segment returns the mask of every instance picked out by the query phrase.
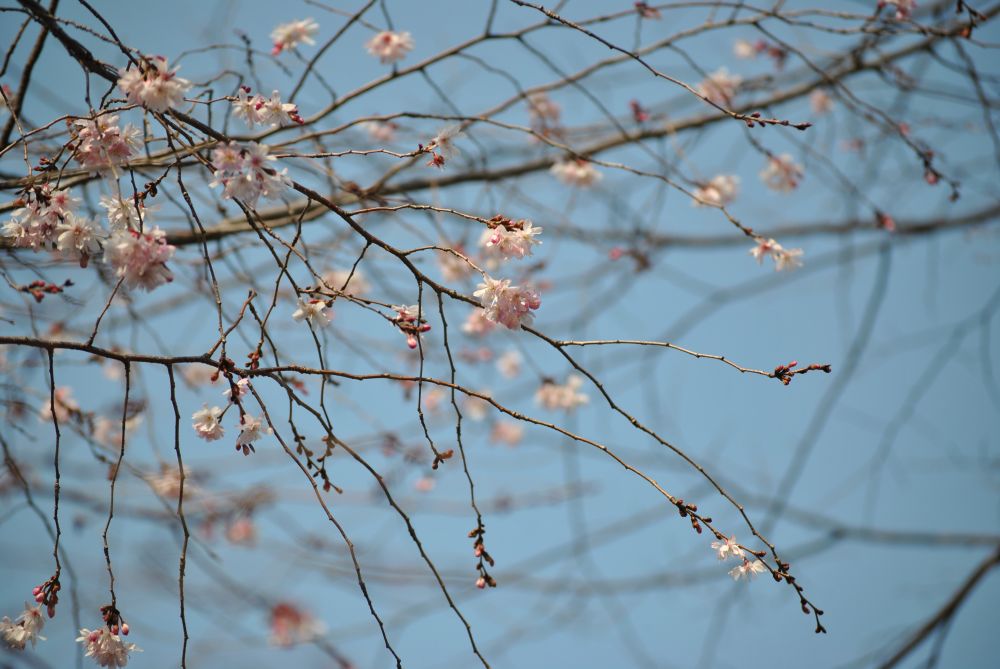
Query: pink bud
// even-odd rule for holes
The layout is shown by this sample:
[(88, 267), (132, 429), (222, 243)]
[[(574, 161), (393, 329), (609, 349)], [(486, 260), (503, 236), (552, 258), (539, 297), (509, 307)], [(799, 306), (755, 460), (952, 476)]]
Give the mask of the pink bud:
[(123, 623), (121, 627), (121, 631), (123, 635), (128, 635), (130, 630), (129, 626), (127, 623)]
[(37, 595), (42, 592), (42, 590), (41, 586), (35, 586), (32, 591), (32, 595)]
[(615, 261), (620, 259), (624, 255), (624, 251), (619, 247), (615, 247), (610, 250), (608, 255), (611, 260)]
[(119, 631), (119, 626), (116, 624), (111, 626), (111, 633), (117, 635)]
[(414, 336), (410, 335), (407, 338), (407, 344), (410, 349), (413, 349), (417, 348), (417, 340)]
[(34, 598), (36, 602), (41, 603), (44, 599), (44, 593), (40, 592), (36, 594)]
[(477, 579), (476, 583), (476, 587), (480, 589), (484, 589), (486, 585), (486, 581), (485, 578), (481, 577)]

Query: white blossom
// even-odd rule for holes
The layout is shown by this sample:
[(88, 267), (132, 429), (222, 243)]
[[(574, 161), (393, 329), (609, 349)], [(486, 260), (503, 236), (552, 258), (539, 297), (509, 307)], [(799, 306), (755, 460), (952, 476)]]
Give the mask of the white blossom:
[(532, 311), (538, 309), (541, 302), (538, 293), (530, 287), (511, 286), (509, 279), (496, 280), (484, 274), (484, 282), (479, 284), (478, 288), (473, 295), (479, 298), (485, 312), (485, 317), (489, 320), (501, 324), (510, 329), (520, 329), (522, 325), (530, 325), (533, 319)]
[(599, 182), (604, 177), (589, 161), (581, 159), (571, 159), (555, 163), (550, 169), (551, 173), (561, 182), (567, 185), (584, 188), (588, 188)]
[(698, 186), (694, 191), (695, 198), (691, 204), (697, 207), (709, 205), (726, 206), (732, 202), (738, 194), (739, 186), (739, 177), (732, 175), (717, 175), (707, 182)]
[(716, 553), (719, 560), (724, 560), (729, 557), (740, 558), (744, 557), (744, 551), (736, 541), (734, 535), (727, 538), (724, 537), (718, 541), (712, 542), (711, 547)]
[(34, 606), (25, 603), (23, 612), (12, 622), (6, 615), (0, 622), (0, 639), (12, 650), (24, 650), (29, 641), (34, 648), (38, 640), (46, 640), (40, 633), (46, 623), (41, 611), (41, 604)]
[(583, 383), (583, 379), (579, 376), (571, 374), (567, 378), (564, 384), (558, 384), (550, 379), (545, 379), (535, 394), (535, 401), (544, 408), (548, 410), (561, 410), (572, 413), (577, 407), (589, 403), (589, 396), (579, 391)]
[(310, 45), (316, 44), (313, 37), (319, 29), (319, 24), (310, 18), (280, 24), (273, 29), (271, 36), (273, 43), (272, 54), (277, 56), (280, 52), (295, 48), (299, 43)]
[(217, 406), (209, 408), (206, 404), (202, 410), (197, 411), (192, 415), (193, 427), (199, 437), (208, 441), (218, 440), (224, 436), (224, 429), (219, 421), (223, 410)]
[(365, 47), (369, 54), (380, 59), (381, 64), (389, 64), (400, 60), (405, 57), (407, 53), (413, 49), (414, 43), (411, 34), (406, 32), (381, 31), (366, 42)]
[(729, 571), (729, 574), (735, 582), (742, 578), (746, 580), (751, 580), (759, 574), (766, 571), (767, 569), (763, 562), (758, 559), (751, 560), (744, 557), (743, 562)]
[(299, 297), (298, 304), (298, 309), (292, 314), (292, 318), (296, 321), (306, 320), (312, 325), (322, 327), (326, 326), (331, 322), (332, 318), (331, 314), (326, 311), (327, 307), (327, 303), (323, 300), (319, 299), (312, 299), (306, 300)]
[(139, 67), (119, 70), (118, 86), (126, 95), (130, 103), (141, 105), (152, 111), (163, 112), (184, 102), (184, 94), (191, 86), (190, 82), (175, 75), (179, 68), (170, 69), (166, 58), (159, 56), (144, 57)]
[(786, 154), (778, 156), (770, 156), (767, 165), (760, 173), (760, 177), (767, 187), (778, 192), (789, 192), (797, 188), (804, 175), (804, 168), (793, 160), (792, 155)]
[(707, 76), (696, 88), (697, 92), (710, 101), (720, 106), (730, 106), (743, 79), (737, 75), (730, 74), (726, 67), (722, 67)]
[(130, 652), (143, 652), (133, 643), (125, 643), (120, 636), (112, 633), (108, 627), (103, 627), (97, 630), (81, 629), (76, 641), (85, 645), (87, 657), (92, 657), (99, 666), (114, 669), (127, 666)]

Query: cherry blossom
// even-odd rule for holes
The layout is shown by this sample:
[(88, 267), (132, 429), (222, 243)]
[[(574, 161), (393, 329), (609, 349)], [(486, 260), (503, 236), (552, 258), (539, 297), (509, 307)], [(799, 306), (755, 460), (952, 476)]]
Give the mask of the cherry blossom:
[[(159, 474), (147, 476), (146, 480), (155, 494), (162, 497), (175, 499), (180, 497), (182, 476), (180, 468), (162, 463)], [(185, 466), (183, 473), (185, 496), (190, 495), (193, 487), (190, 477), (190, 471)]]
[(123, 129), (118, 127), (118, 115), (102, 115), (92, 119), (79, 119), (73, 122), (72, 129), (76, 143), (73, 149), (74, 157), (87, 169), (101, 170), (113, 166), (125, 164), (140, 147), (140, 131), (129, 123)]
[(212, 441), (220, 439), (224, 436), (224, 429), (219, 421), (222, 414), (222, 408), (215, 406), (209, 408), (206, 404), (202, 410), (195, 412), (192, 416), (194, 430), (199, 437), (207, 441)]
[(133, 652), (143, 652), (133, 643), (125, 643), (118, 634), (112, 633), (111, 629), (105, 626), (97, 630), (91, 630), (84, 628), (79, 631), (79, 636), (76, 641), (83, 644), (86, 649), (85, 656), (92, 657), (99, 666), (115, 669), (127, 666), (129, 659), (129, 654)]
[(577, 407), (589, 403), (589, 396), (579, 391), (583, 383), (582, 377), (572, 374), (567, 377), (564, 384), (558, 384), (550, 379), (545, 379), (535, 394), (535, 402), (547, 410), (561, 410), (572, 413)]
[(283, 103), (278, 91), (273, 91), (270, 98), (265, 98), (259, 94), (249, 97), (250, 89), (244, 86), (239, 89), (238, 97), (232, 102), (234, 114), (244, 120), (251, 129), (257, 124), (277, 126), (305, 123), (298, 113), (297, 105), (290, 103)]
[(170, 69), (166, 58), (159, 56), (150, 56), (142, 59), (140, 66), (119, 70), (120, 77), (117, 83), (118, 87), (125, 93), (130, 103), (137, 104), (155, 112), (164, 112), (170, 108), (181, 105), (184, 101), (184, 94), (191, 86), (190, 81), (176, 76), (178, 68)]
[(322, 277), (322, 281), (329, 289), (342, 292), (345, 295), (356, 297), (360, 297), (368, 294), (371, 290), (371, 286), (363, 272), (359, 269), (355, 268), (352, 272), (348, 270), (332, 270), (326, 273)]
[(471, 336), (481, 337), (493, 331), (496, 327), (495, 323), (488, 318), (484, 309), (476, 309), (469, 313), (465, 322), (462, 326), (462, 331)]
[(461, 127), (457, 125), (450, 125), (441, 129), (428, 143), (423, 149), (431, 153), (432, 157), (428, 164), (439, 168), (444, 166), (447, 160), (452, 158), (460, 153), (454, 142), (455, 137), (461, 133)]
[(749, 59), (756, 58), (758, 51), (753, 43), (743, 39), (739, 39), (734, 42), (733, 48), (733, 52), (736, 57), (740, 59)]
[(789, 192), (797, 188), (804, 175), (804, 168), (795, 162), (791, 155), (783, 154), (779, 156), (770, 156), (767, 164), (759, 176), (768, 188), (780, 192)]
[(599, 182), (604, 177), (589, 161), (581, 159), (570, 159), (555, 163), (550, 169), (551, 173), (561, 182), (567, 185), (584, 188), (588, 188)]
[(114, 197), (102, 195), (99, 201), (100, 206), (106, 210), (110, 228), (112, 232), (119, 232), (131, 229), (136, 230), (140, 228), (140, 223), (146, 219), (147, 214), (151, 213), (156, 207), (146, 208), (140, 199), (137, 210), (134, 199), (118, 196)]
[(46, 640), (40, 633), (44, 627), (45, 621), (41, 611), (41, 604), (34, 606), (25, 603), (23, 612), (12, 622), (6, 615), (0, 622), (0, 638), (7, 647), (14, 650), (24, 650), (29, 641), (34, 648), (38, 640)]
[(284, 51), (292, 49), (300, 44), (315, 45), (313, 37), (319, 30), (319, 25), (311, 17), (303, 20), (298, 20), (276, 26), (271, 33), (273, 44), (272, 54), (277, 55)]
[(398, 61), (405, 57), (407, 53), (413, 49), (414, 43), (410, 32), (381, 31), (366, 42), (365, 47), (369, 54), (380, 59), (381, 64), (390, 64)]
[(330, 323), (332, 319), (332, 315), (326, 311), (327, 307), (326, 301), (319, 299), (307, 299), (299, 298), (298, 303), (298, 309), (292, 314), (292, 318), (296, 321), (306, 320), (310, 324), (315, 326), (324, 327)]
[[(443, 278), (447, 281), (459, 281), (468, 277), (475, 271), (468, 261), (461, 257), (449, 252), (439, 251), (436, 255), (439, 268)], [(463, 256), (467, 256), (467, 252), (462, 244), (452, 244), (444, 242), (440, 245), (445, 248), (450, 248)]]
[(257, 441), (264, 435), (274, 434), (272, 428), (268, 426), (263, 426), (263, 418), (255, 418), (248, 414), (243, 414), (241, 418), (240, 433), (237, 439), (236, 445), (238, 449), (242, 448), (245, 455), (248, 454), (248, 447), (252, 450), (251, 443)]
[(698, 186), (694, 191), (695, 198), (691, 205), (698, 207), (710, 205), (721, 206), (727, 206), (736, 198), (739, 188), (739, 177), (732, 175), (717, 175), (707, 182)]
[(395, 134), (398, 128), (397, 124), (391, 122), (369, 121), (362, 124), (368, 133), (370, 138), (374, 141), (382, 143), (387, 143), (392, 142), (395, 138)]
[(236, 397), (233, 399), (233, 387), (232, 385), (223, 392), (224, 396), (230, 399), (230, 401), (234, 401), (247, 395), (250, 389), (250, 378), (241, 378), (234, 384), (236, 391)]
[(542, 243), (534, 237), (542, 233), (542, 227), (535, 228), (530, 220), (511, 221), (507, 219), (502, 219), (493, 227), (489, 227), (483, 231), (480, 240), (480, 244), (488, 255), (505, 259), (515, 258), (520, 259), (532, 254), (531, 246)]
[(13, 246), (36, 250), (43, 249), (53, 249), (57, 247), (58, 227), (67, 214), (71, 213), (74, 207), (81, 200), (72, 196), (67, 189), (52, 190), (50, 185), (46, 185), (31, 192), (30, 199), (24, 206), (13, 211), (9, 220), (4, 224), (3, 235), (8, 238)]
[(101, 240), (104, 236), (104, 232), (97, 223), (86, 218), (67, 213), (57, 228), (58, 235), (56, 244), (58, 249), (68, 257), (80, 260), (81, 266), (86, 266), (88, 258), (101, 253)]
[(765, 256), (770, 256), (775, 263), (775, 267), (776, 271), (791, 270), (801, 267), (803, 263), (800, 259), (804, 252), (802, 249), (786, 249), (774, 239), (769, 239), (759, 238), (757, 244), (750, 249), (749, 253), (761, 264)]
[(522, 356), (515, 350), (511, 350), (506, 352), (497, 359), (496, 366), (501, 375), (508, 379), (516, 377), (521, 372)]
[(817, 89), (810, 94), (809, 99), (810, 107), (812, 112), (817, 115), (824, 115), (832, 111), (834, 104), (833, 99), (828, 92), (822, 89)]
[(270, 633), (269, 642), (273, 645), (285, 647), (300, 643), (306, 643), (322, 635), (325, 631), (325, 626), (311, 615), (293, 604), (281, 602), (272, 607), (270, 614)]
[(278, 199), (292, 183), (287, 176), (287, 167), (278, 173), (269, 163), (277, 158), (268, 155), (269, 146), (251, 142), (242, 147), (235, 142), (218, 146), (212, 153), (215, 180), (209, 185), (214, 187), (220, 184), (224, 186), (223, 197), (227, 199), (237, 198), (249, 206), (255, 207), (260, 197), (267, 199)]
[(744, 557), (742, 563), (728, 572), (735, 582), (742, 578), (746, 580), (751, 580), (759, 574), (765, 572), (767, 569), (763, 562), (757, 559), (750, 560)]
[(527, 99), (529, 113), (533, 124), (537, 126), (558, 125), (561, 114), (561, 107), (550, 99), (544, 92), (538, 92), (530, 95)]
[(484, 282), (479, 284), (477, 290), (473, 295), (479, 298), (485, 312), (485, 317), (489, 320), (501, 324), (510, 329), (520, 329), (522, 325), (530, 325), (533, 319), (532, 311), (538, 309), (541, 302), (538, 293), (530, 287), (511, 286), (509, 279), (496, 280), (484, 274)]
[(917, 5), (916, 0), (879, 0), (877, 6), (878, 10), (890, 5), (895, 9), (894, 19), (901, 21), (910, 20), (913, 11)]
[(255, 546), (257, 538), (257, 527), (251, 516), (247, 515), (242, 515), (228, 522), (226, 527), (225, 534), (227, 540), (234, 545), (247, 546)]
[(105, 245), (104, 260), (124, 282), (126, 288), (142, 287), (147, 292), (173, 280), (173, 275), (165, 264), (173, 255), (176, 249), (166, 242), (165, 232), (155, 225), (151, 231), (143, 233), (132, 230), (114, 233)]
[(81, 411), (78, 404), (72, 397), (72, 388), (67, 386), (60, 386), (55, 388), (54, 393), (54, 404), (50, 400), (53, 398), (46, 398), (45, 402), (39, 412), (39, 419), (44, 422), (51, 422), (53, 414), (53, 405), (56, 420), (61, 423), (67, 422), (73, 414), (77, 414)]
[(494, 423), (491, 429), (490, 436), (490, 440), (494, 443), (502, 443), (511, 446), (515, 446), (519, 444), (523, 437), (524, 428), (522, 424), (515, 421), (505, 420), (501, 420)]
[(743, 79), (737, 75), (731, 75), (726, 67), (722, 67), (706, 77), (696, 88), (697, 92), (710, 101), (720, 106), (730, 106)]
[(716, 553), (719, 560), (724, 560), (730, 557), (741, 558), (745, 555), (743, 550), (736, 541), (734, 535), (728, 538), (724, 537), (717, 541), (711, 543), (711, 547)]
[[(467, 419), (477, 422), (484, 420), (487, 416), (492, 406), (487, 400), (479, 397), (469, 395), (464, 397), (462, 404), (462, 410)], [(480, 393), (489, 397), (489, 391), (484, 391)]]

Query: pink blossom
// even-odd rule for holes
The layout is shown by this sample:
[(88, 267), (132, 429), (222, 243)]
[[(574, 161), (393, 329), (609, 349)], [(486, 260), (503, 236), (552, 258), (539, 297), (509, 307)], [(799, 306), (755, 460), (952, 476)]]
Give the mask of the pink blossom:
[[(41, 604), (32, 607), (25, 602), (23, 611), (13, 622), (5, 615), (0, 622), (0, 639), (9, 648), (13, 650), (24, 650), (29, 641), (34, 648), (38, 640), (46, 640), (40, 633), (46, 623), (41, 611)], [(40, 591), (40, 587), (35, 589)]]
[(743, 79), (737, 75), (729, 74), (727, 68), (723, 67), (708, 75), (696, 88), (697, 92), (705, 98), (719, 106), (730, 106)]
[(367, 279), (360, 269), (354, 269), (353, 274), (347, 270), (332, 270), (326, 273), (322, 277), (322, 281), (326, 287), (332, 290), (341, 292), (345, 295), (359, 297), (364, 295), (370, 292), (371, 286)]
[(143, 652), (133, 643), (125, 643), (119, 635), (113, 633), (107, 626), (94, 630), (84, 628), (79, 631), (79, 637), (75, 640), (85, 645), (87, 657), (92, 657), (99, 666), (114, 669), (127, 666), (130, 652)]
[(240, 433), (237, 439), (236, 444), (238, 448), (243, 447), (246, 455), (245, 447), (258, 440), (264, 435), (268, 435), (273, 434), (273, 430), (268, 426), (263, 426), (263, 418), (255, 418), (248, 414), (244, 414), (241, 418)]
[(363, 124), (368, 133), (370, 138), (374, 141), (382, 143), (388, 143), (393, 141), (398, 127), (395, 123), (391, 122), (370, 121)]
[(310, 45), (316, 44), (313, 37), (319, 30), (319, 24), (310, 18), (299, 20), (277, 25), (270, 34), (273, 44), (272, 54), (277, 55), (284, 51), (295, 48), (299, 43)]
[(494, 227), (485, 229), (480, 237), (480, 244), (488, 254), (505, 259), (515, 258), (520, 259), (531, 254), (531, 246), (542, 243), (534, 237), (542, 233), (542, 228), (535, 228), (530, 220), (519, 220), (512, 222), (502, 222)]
[(692, 201), (692, 205), (697, 207), (713, 205), (718, 206), (727, 206), (734, 200), (738, 193), (739, 187), (739, 177), (732, 175), (717, 175), (707, 182), (698, 186), (694, 191), (695, 200)]
[[(250, 378), (241, 378), (235, 383), (236, 395), (236, 399), (241, 398), (247, 395), (250, 389)], [(224, 396), (233, 400), (233, 386), (231, 386), (223, 392)]]
[(511, 446), (516, 446), (522, 441), (524, 429), (520, 422), (505, 420), (500, 420), (493, 424), (490, 434), (490, 440), (495, 443), (502, 443)]
[(496, 366), (501, 375), (508, 379), (516, 377), (521, 372), (522, 356), (516, 350), (511, 350), (506, 352), (497, 359)]
[(251, 516), (243, 515), (228, 523), (225, 532), (226, 539), (231, 543), (237, 545), (252, 546), (256, 543), (257, 535), (257, 528)]
[(381, 31), (366, 42), (365, 47), (369, 54), (380, 59), (381, 64), (389, 64), (400, 60), (405, 57), (407, 53), (413, 49), (414, 43), (410, 32)]
[(532, 311), (538, 309), (540, 305), (540, 298), (537, 292), (529, 287), (510, 286), (510, 279), (496, 280), (484, 274), (484, 282), (479, 284), (478, 289), (473, 295), (479, 298), (485, 312), (485, 317), (489, 320), (501, 324), (510, 329), (520, 329), (522, 325), (530, 325), (533, 319)]
[(786, 249), (774, 239), (769, 239), (759, 238), (757, 244), (750, 249), (749, 253), (761, 264), (765, 256), (770, 256), (775, 263), (775, 271), (792, 270), (802, 266), (803, 262), (799, 259), (804, 253), (802, 249)]
[(461, 330), (468, 335), (479, 337), (483, 336), (494, 330), (496, 326), (495, 323), (488, 318), (484, 309), (476, 309), (470, 312)]
[(548, 410), (561, 410), (572, 413), (577, 407), (589, 403), (589, 396), (579, 391), (583, 383), (583, 379), (576, 375), (570, 374), (563, 385), (558, 384), (550, 379), (545, 379), (535, 394), (535, 401), (544, 408)]
[(167, 243), (165, 232), (155, 225), (151, 231), (143, 233), (131, 230), (114, 233), (105, 246), (104, 260), (114, 271), (119, 278), (123, 278), (125, 287), (130, 288), (142, 287), (147, 292), (173, 280), (173, 276), (165, 263), (174, 255), (175, 247)]
[(281, 602), (272, 607), (270, 614), (270, 636), (269, 640), (271, 644), (285, 647), (300, 643), (306, 643), (325, 633), (325, 626), (308, 613), (291, 603)]
[(224, 436), (224, 429), (219, 421), (222, 414), (222, 408), (215, 406), (209, 408), (206, 404), (202, 410), (195, 412), (192, 416), (193, 423), (192, 426), (199, 437), (207, 441), (212, 441), (220, 439)]
[(175, 75), (179, 68), (170, 69), (166, 58), (160, 56), (144, 57), (139, 67), (119, 70), (118, 86), (126, 95), (130, 103), (141, 105), (154, 112), (163, 112), (172, 107), (178, 106), (184, 102), (184, 94), (191, 86), (190, 82)]
[(779, 156), (770, 156), (767, 165), (760, 173), (760, 177), (767, 187), (780, 192), (789, 192), (797, 188), (804, 175), (804, 168), (795, 162), (791, 155), (783, 154)]
[(28, 204), (12, 212), (11, 217), (3, 226), (3, 236), (7, 237), (13, 246), (37, 250), (42, 249), (53, 249), (57, 247), (59, 232), (58, 228), (64, 217), (72, 211), (79, 199), (73, 197), (67, 189), (53, 191), (47, 183), (45, 186), (30, 192)]
[(527, 100), (529, 112), (533, 125), (556, 125), (560, 122), (561, 110), (559, 105), (554, 102), (543, 92), (537, 92), (528, 96)]
[(824, 115), (832, 111), (834, 104), (833, 99), (828, 92), (822, 89), (817, 89), (810, 94), (809, 101), (812, 112), (817, 115)]
[(570, 159), (555, 163), (549, 171), (561, 182), (568, 185), (584, 188), (588, 188), (596, 184), (602, 179), (603, 175), (597, 171), (591, 162), (581, 159)]
[(282, 102), (279, 92), (275, 90), (269, 99), (257, 94), (250, 98), (248, 87), (240, 87), (237, 99), (232, 101), (234, 114), (244, 120), (251, 129), (255, 124), (270, 125), (274, 127), (285, 125), (300, 124), (304, 122), (299, 115), (296, 104)]
[(234, 142), (219, 146), (211, 152), (215, 179), (209, 186), (224, 185), (223, 197), (227, 199), (237, 198), (251, 207), (255, 207), (260, 197), (271, 199), (278, 199), (292, 183), (287, 176), (287, 168), (278, 173), (269, 163), (277, 158), (268, 155), (269, 147), (252, 142), (242, 147)]
[(767, 569), (763, 562), (758, 559), (751, 560), (744, 557), (742, 563), (728, 572), (735, 582), (742, 578), (746, 580), (751, 580), (759, 574), (766, 571)]
[(79, 119), (73, 122), (76, 144), (73, 148), (74, 156), (85, 168), (99, 170), (113, 166), (125, 164), (140, 147), (139, 130), (129, 124), (123, 129), (118, 128), (118, 115), (102, 115), (92, 119)]
[(716, 551), (717, 556), (719, 560), (724, 560), (729, 557), (742, 558), (744, 554), (743, 550), (736, 541), (734, 536), (727, 538), (723, 538), (711, 544), (711, 548)]
[(57, 421), (61, 423), (65, 423), (69, 420), (71, 416), (80, 412), (79, 404), (72, 397), (72, 388), (67, 386), (60, 386), (55, 388), (54, 393), (54, 403), (51, 401), (52, 397), (46, 398), (45, 403), (39, 411), (39, 419), (44, 422), (52, 422), (53, 412)]

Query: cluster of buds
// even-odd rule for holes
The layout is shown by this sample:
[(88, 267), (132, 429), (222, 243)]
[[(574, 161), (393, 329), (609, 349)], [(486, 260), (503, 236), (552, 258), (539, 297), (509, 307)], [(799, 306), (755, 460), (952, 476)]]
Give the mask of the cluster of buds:
[(59, 577), (59, 572), (40, 585), (33, 588), (32, 592), (35, 602), (46, 606), (47, 613), (49, 618), (53, 618), (55, 614), (55, 608), (59, 600), (58, 593), (61, 588)]
[(129, 633), (129, 626), (124, 620), (119, 611), (112, 605), (106, 605), (101, 607), (102, 618), (112, 634), (116, 635), (121, 634), (127, 636)]
[(703, 532), (702, 523), (712, 523), (712, 518), (697, 516), (697, 504), (688, 504), (682, 499), (677, 499), (674, 503), (681, 517), (689, 518), (693, 529), (699, 534)]
[(896, 232), (896, 224), (893, 218), (881, 211), (875, 211), (875, 217), (876, 227), (890, 232)]
[(479, 576), (476, 581), (476, 588), (483, 589), (488, 586), (494, 589), (497, 585), (496, 580), (489, 574), (486, 568), (486, 564), (492, 567), (496, 564), (485, 548), (483, 537), (485, 533), (485, 529), (480, 522), (476, 528), (469, 532), (469, 537), (474, 539), (473, 547), (475, 556), (478, 560), (477, 569)]
[(771, 376), (780, 380), (785, 386), (789, 385), (794, 375), (807, 373), (811, 371), (822, 371), (826, 373), (832, 373), (832, 368), (830, 364), (811, 364), (806, 367), (794, 369), (798, 365), (798, 361), (793, 361), (785, 365), (778, 365), (774, 370)]
[(68, 279), (61, 285), (46, 282), (43, 280), (37, 280), (25, 285), (19, 286), (18, 290), (32, 295), (37, 303), (41, 303), (47, 294), (60, 294), (66, 288), (74, 285), (72, 281)]
[(418, 345), (418, 339), (420, 335), (427, 332), (431, 329), (431, 325), (422, 318), (418, 305), (405, 306), (401, 305), (392, 307), (397, 313), (396, 317), (391, 320), (401, 332), (406, 336), (407, 346), (411, 349), (416, 349)]

